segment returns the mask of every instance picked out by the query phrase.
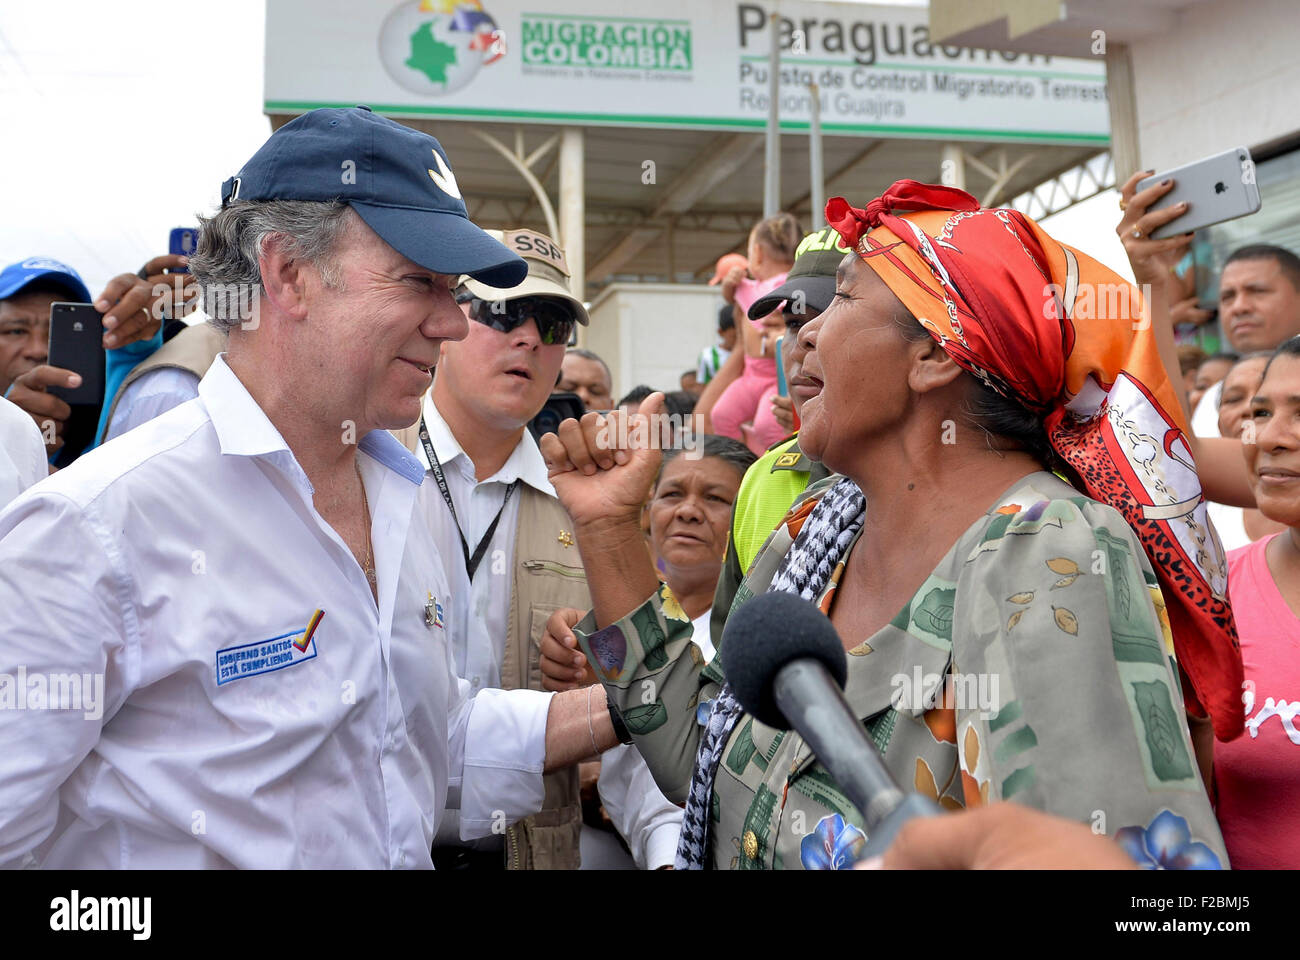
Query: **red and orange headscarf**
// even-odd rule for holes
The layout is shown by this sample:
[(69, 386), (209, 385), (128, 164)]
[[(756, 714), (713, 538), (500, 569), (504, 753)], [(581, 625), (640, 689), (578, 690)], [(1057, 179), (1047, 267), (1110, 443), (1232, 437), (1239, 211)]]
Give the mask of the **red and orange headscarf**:
[(1227, 599), (1227, 561), (1207, 517), (1182, 414), (1136, 288), (1097, 261), (1051, 238), (1034, 221), (1012, 209), (981, 209), (975, 198), (959, 189), (902, 180), (861, 210), (836, 197), (826, 205), (826, 218), (959, 365), (1000, 393), (1015, 398), (1043, 417), (1051, 446), (1077, 474), (1088, 496), (1118, 509), (1138, 535), (1159, 578), (1166, 601), (1178, 661), (1192, 686), (1187, 705), (1195, 713), (1209, 712), (1218, 739), (1231, 740), (1243, 730), (1242, 665), (1234, 620)]

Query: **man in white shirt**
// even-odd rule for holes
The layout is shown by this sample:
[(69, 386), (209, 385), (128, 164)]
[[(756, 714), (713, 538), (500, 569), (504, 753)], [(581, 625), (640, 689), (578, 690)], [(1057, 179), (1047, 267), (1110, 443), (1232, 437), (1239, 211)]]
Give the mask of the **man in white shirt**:
[[(552, 239), (529, 229), (488, 232), (527, 262), (529, 274), (522, 284), (504, 290), (464, 276), (457, 297), (470, 322), (468, 336), (442, 350), (433, 387), (424, 398), (421, 422), (399, 435), (430, 473), (420, 492), (454, 597), (466, 598), (451, 613), (452, 656), (457, 674), (469, 683), (471, 694), (499, 687), (540, 689), (539, 641), (546, 616), (559, 607), (590, 605), (584, 572), (571, 536), (572, 525), (557, 500), (538, 446), (527, 426), (544, 406), (558, 379), (568, 340), (576, 324), (589, 322), (582, 301), (570, 292), (565, 254)], [(577, 867), (581, 818), (576, 769), (550, 775), (542, 812), (500, 834), (466, 843), (460, 839), (454, 810), (449, 810), (436, 841), (435, 863), (469, 869)], [(673, 863), (682, 810), (662, 795), (633, 747), (619, 746), (601, 758), (600, 792), (613, 798), (606, 806), (639, 867), (654, 869)]]
[(30, 416), (11, 402), (0, 398), (0, 508), (26, 489), (49, 475), (49, 468), (42, 436)]
[[(469, 221), (451, 168), (435, 139), (359, 109), (312, 111), (282, 127), (222, 190), (222, 210), (206, 222), (191, 267), (207, 298), (243, 285), (258, 309), (252, 318), (207, 310), (229, 329), (229, 346), (199, 385), (199, 397), (93, 451), (0, 511), (0, 863), (54, 867), (430, 867), (430, 847), (446, 803), (458, 806), (463, 835), (488, 834), (541, 806), (543, 772), (585, 759), (617, 741), (604, 698), (489, 690), (470, 701), (451, 667), (446, 624), (456, 605), (427, 526), (419, 493), (424, 470), (387, 431), (415, 421), (442, 343), (467, 333), (449, 288), (463, 272), (508, 286), (524, 277), (524, 263)], [(338, 178), (340, 157), (355, 162), (355, 178)]]

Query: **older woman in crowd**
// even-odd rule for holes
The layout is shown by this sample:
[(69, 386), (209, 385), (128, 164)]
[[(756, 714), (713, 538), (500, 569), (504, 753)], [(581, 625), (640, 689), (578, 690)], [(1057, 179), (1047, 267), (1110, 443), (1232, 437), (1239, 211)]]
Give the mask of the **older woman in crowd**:
[[(1222, 570), (1211, 567), (1197, 477), (1178, 435), (1179, 409), (1148, 328), (1130, 315), (1073, 317), (1086, 285), (1123, 281), (1012, 210), (983, 210), (963, 191), (902, 181), (861, 211), (833, 199), (826, 213), (853, 252), (841, 264), (835, 303), (798, 334), (807, 351), (802, 373), (823, 386), (804, 406), (801, 447), (839, 474), (810, 489), (756, 558), (740, 592), (794, 592), (826, 612), (850, 655), (846, 698), (877, 744), (896, 779), (951, 809), (1009, 799), (1117, 834), (1144, 865), (1216, 867), (1227, 863), (1185, 723), (1184, 700), (1225, 738), (1241, 731), (1240, 660)], [(635, 537), (640, 497), (659, 463), (655, 449), (604, 449), (599, 419), (590, 416), (543, 440), (552, 481), (572, 518), (592, 589), (593, 610), (575, 632), (666, 796), (686, 802), (679, 867), (845, 867), (865, 842), (862, 817), (800, 737), (765, 726), (741, 710), (715, 660), (706, 666), (685, 615), (671, 609)]]
[[(667, 450), (645, 506), (649, 529), (650, 547), (662, 570), (668, 607), (691, 620), (694, 640), (707, 662), (714, 654), (708, 627), (714, 594), (728, 544), (731, 509), (746, 470), (756, 461), (754, 455), (739, 441), (715, 435), (704, 435), (697, 449), (685, 450), (679, 445)], [(596, 681), (568, 628), (579, 622), (584, 612), (571, 608), (553, 616), (552, 624), (564, 623), (542, 638), (541, 663), (546, 690), (563, 691)]]

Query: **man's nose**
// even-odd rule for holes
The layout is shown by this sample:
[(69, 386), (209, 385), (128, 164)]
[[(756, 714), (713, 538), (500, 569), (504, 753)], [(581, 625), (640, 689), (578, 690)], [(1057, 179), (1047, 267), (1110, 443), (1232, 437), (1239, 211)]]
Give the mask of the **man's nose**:
[(449, 294), (440, 297), (421, 325), (421, 334), (430, 339), (462, 340), (468, 335), (469, 320), (459, 304)]
[(44, 363), (48, 356), (48, 329), (37, 328), (30, 331), (23, 345), (22, 356), (38, 363)]
[(511, 331), (511, 343), (515, 346), (523, 346), (537, 349), (541, 344), (541, 336), (534, 319), (530, 319)]

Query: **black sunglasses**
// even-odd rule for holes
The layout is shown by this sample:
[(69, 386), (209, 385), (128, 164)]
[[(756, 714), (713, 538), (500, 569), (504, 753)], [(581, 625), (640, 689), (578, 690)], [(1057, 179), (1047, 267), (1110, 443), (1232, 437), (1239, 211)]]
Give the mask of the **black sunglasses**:
[(533, 296), (501, 301), (486, 301), (474, 296), (463, 288), (456, 298), (458, 303), (470, 303), (470, 318), (503, 333), (509, 333), (531, 319), (535, 321), (541, 341), (545, 345), (568, 344), (578, 321), (574, 311), (567, 303), (552, 298)]

